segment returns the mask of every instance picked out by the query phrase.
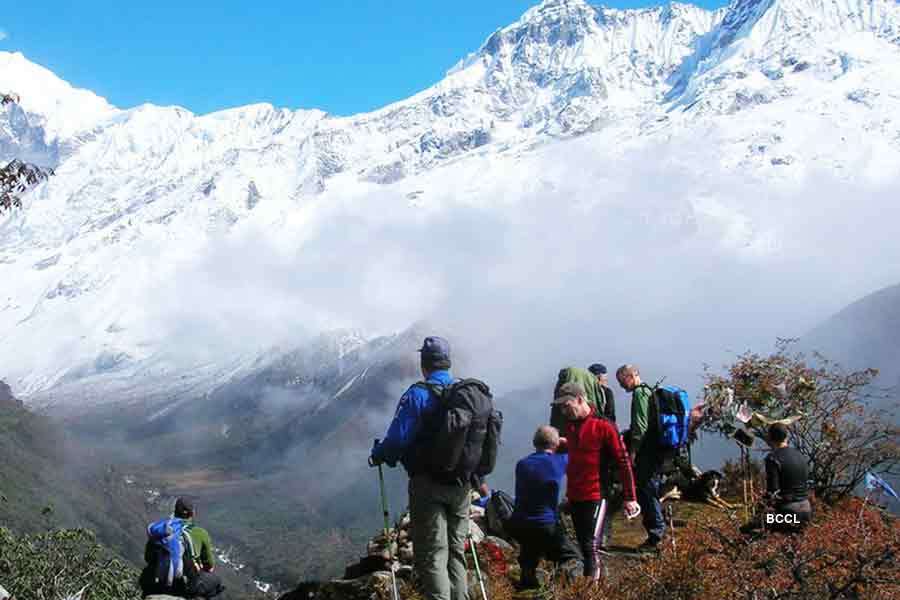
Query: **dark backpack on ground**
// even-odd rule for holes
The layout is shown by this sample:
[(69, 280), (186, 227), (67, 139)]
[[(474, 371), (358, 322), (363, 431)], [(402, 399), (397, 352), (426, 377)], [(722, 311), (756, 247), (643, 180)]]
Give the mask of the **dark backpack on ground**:
[(654, 398), (656, 403), (658, 436), (657, 441), (659, 448), (666, 450), (676, 450), (687, 447), (689, 443), (690, 425), (690, 415), (691, 407), (688, 393), (684, 390), (675, 386), (657, 386), (654, 390)]
[(423, 440), (423, 467), (435, 480), (446, 483), (469, 482), (473, 475), (482, 476), (490, 474), (495, 467), (502, 429), (502, 414), (494, 409), (491, 394), (487, 384), (475, 379), (463, 379), (448, 386), (426, 383), (421, 383), (438, 398), (438, 405), (427, 428), (429, 439)]
[(492, 494), (485, 510), (485, 516), (487, 523), (488, 533), (504, 538), (508, 538), (510, 533), (506, 530), (506, 526), (513, 514), (515, 506), (515, 500), (502, 490), (495, 490)]

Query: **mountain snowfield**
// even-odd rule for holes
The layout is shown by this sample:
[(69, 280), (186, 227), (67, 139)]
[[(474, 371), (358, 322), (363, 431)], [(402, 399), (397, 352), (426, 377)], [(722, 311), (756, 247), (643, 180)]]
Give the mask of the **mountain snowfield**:
[[(178, 107), (115, 108), (89, 91), (76, 89), (19, 54), (0, 53), (0, 91), (17, 92), (22, 102), (0, 108), (0, 162), (20, 159), (54, 169), (55, 175), (23, 196), (23, 208), (0, 215), (0, 273), (7, 284), (0, 299), (0, 373), (22, 399), (35, 405), (200, 397), (224, 382), (276, 359), (280, 352), (324, 331), (348, 331), (349, 347), (440, 312), (450, 301), (475, 312), (484, 304), (494, 317), (477, 331), (501, 337), (504, 304), (519, 298), (522, 320), (554, 304), (555, 286), (535, 291), (528, 282), (570, 281), (595, 262), (584, 250), (596, 241), (606, 278), (620, 274), (628, 284), (629, 261), (644, 257), (653, 277), (683, 273), (695, 264), (728, 280), (740, 266), (745, 280), (777, 264), (817, 273), (826, 265), (849, 272), (857, 260), (879, 258), (882, 268), (850, 276), (829, 311), (867, 285), (874, 289), (896, 275), (897, 249), (887, 233), (871, 230), (858, 253), (848, 251), (847, 232), (886, 218), (900, 174), (900, 5), (896, 0), (738, 0), (715, 13), (682, 3), (632, 11), (595, 7), (582, 0), (546, 0), (491, 36), (430, 89), (371, 113), (338, 118), (317, 110), (282, 110), (262, 103), (198, 116)], [(639, 308), (659, 318), (673, 299), (612, 300), (606, 313), (626, 315)], [(584, 304), (610, 294), (608, 287), (590, 284), (581, 290)], [(472, 270), (491, 280), (481, 297), (463, 274)], [(682, 298), (698, 299), (699, 274), (685, 279)]]

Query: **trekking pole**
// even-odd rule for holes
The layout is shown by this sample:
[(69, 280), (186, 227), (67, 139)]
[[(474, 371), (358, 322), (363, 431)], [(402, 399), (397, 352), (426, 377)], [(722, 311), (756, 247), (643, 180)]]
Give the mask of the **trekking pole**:
[(749, 521), (750, 517), (749, 506), (750, 499), (748, 496), (748, 490), (747, 475), (748, 471), (747, 464), (747, 450), (741, 445), (741, 467), (742, 473), (743, 495), (745, 517), (745, 521)]
[(667, 517), (669, 521), (669, 526), (671, 533), (672, 541), (672, 545), (673, 551), (677, 550), (676, 541), (676, 532), (674, 522), (674, 512), (672, 504), (669, 502), (667, 502), (665, 510)]
[(473, 558), (473, 562), (476, 574), (479, 584), (483, 600), (488, 600), (483, 577), (479, 564), (475, 542), (470, 529), (468, 535), (467, 535)]
[[(391, 575), (392, 595), (393, 600), (400, 600), (398, 590), (394, 565), (394, 561), (390, 531), (390, 521), (386, 490), (382, 466), (379, 462), (377, 466), (378, 470), (381, 500), (383, 512), (384, 524), (384, 534), (388, 551), (390, 575)], [(376, 439), (374, 444), (377, 446), (380, 440)]]

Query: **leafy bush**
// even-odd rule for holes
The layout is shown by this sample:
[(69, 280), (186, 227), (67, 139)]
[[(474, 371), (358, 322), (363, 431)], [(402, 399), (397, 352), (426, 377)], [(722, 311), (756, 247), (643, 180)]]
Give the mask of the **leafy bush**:
[(97, 543), (94, 533), (86, 529), (53, 530), (42, 534), (20, 537), (5, 528), (0, 528), (0, 575), (2, 583), (17, 600), (54, 600), (80, 596), (81, 600), (128, 600), (140, 598), (141, 594), (136, 585), (138, 574), (131, 566), (111, 556), (107, 550)]

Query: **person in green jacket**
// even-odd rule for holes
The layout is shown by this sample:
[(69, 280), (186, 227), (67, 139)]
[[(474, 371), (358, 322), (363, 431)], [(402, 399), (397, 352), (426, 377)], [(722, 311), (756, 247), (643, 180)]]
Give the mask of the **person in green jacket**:
[(214, 574), (215, 564), (215, 557), (210, 535), (207, 530), (194, 524), (195, 504), (191, 498), (181, 497), (176, 500), (172, 517), (185, 521), (183, 533), (185, 543), (184, 562), (185, 581), (180, 581), (170, 590), (155, 579), (159, 551), (153, 542), (148, 540), (145, 550), (146, 567), (142, 572), (138, 582), (145, 596), (157, 594), (169, 594), (197, 598), (213, 598), (222, 593), (224, 588), (218, 575)]
[(665, 533), (665, 523), (659, 498), (663, 467), (665, 457), (658, 443), (658, 424), (657, 408), (652, 388), (642, 382), (639, 369), (636, 365), (625, 364), (616, 371), (617, 380), (623, 389), (632, 393), (631, 414), (631, 423), (627, 443), (634, 466), (638, 500), (641, 507), (644, 527), (648, 535), (647, 540), (641, 545), (641, 549), (656, 549)]
[(190, 539), (194, 561), (202, 571), (213, 572), (215, 568), (215, 559), (210, 535), (206, 529), (198, 526), (194, 523), (195, 509), (193, 500), (183, 497), (177, 499), (175, 505), (174, 516), (188, 521), (185, 530)]
[[(568, 383), (578, 383), (585, 390), (587, 402), (598, 416), (605, 416), (607, 411), (605, 397), (599, 383), (594, 375), (585, 369), (574, 367), (567, 367), (560, 370), (554, 390), (554, 396), (561, 385)], [(565, 429), (566, 419), (557, 405), (552, 405), (550, 419), (550, 425), (561, 431)]]

